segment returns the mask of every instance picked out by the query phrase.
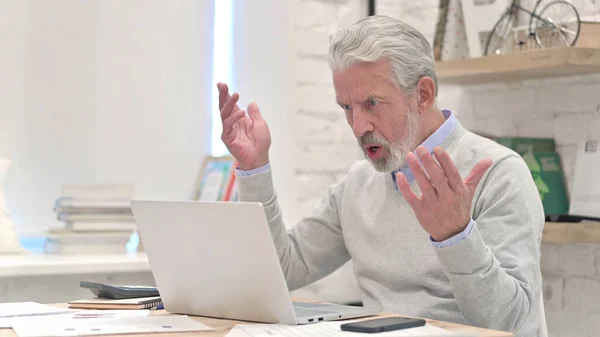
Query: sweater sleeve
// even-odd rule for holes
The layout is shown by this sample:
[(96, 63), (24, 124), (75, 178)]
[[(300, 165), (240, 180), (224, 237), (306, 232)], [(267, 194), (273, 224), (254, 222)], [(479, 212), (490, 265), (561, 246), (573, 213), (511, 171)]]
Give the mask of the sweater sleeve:
[(462, 313), (469, 324), (487, 328), (513, 332), (517, 336), (535, 336), (538, 331), (523, 331), (528, 328), (536, 329), (539, 325), (530, 322), (540, 322), (540, 295), (542, 283), (540, 264), (540, 246), (544, 220), (544, 213), (539, 194), (528, 169), (521, 157), (512, 156), (503, 159), (491, 168), (486, 178), (480, 183), (478, 197), (474, 200), (473, 217), (475, 224), (467, 238), (453, 245), (436, 249), (438, 260), (449, 279), (456, 299)]
[(278, 255), (289, 289), (294, 290), (314, 282), (328, 275), (350, 260), (350, 256), (346, 248), (341, 228), (337, 205), (337, 199), (342, 197), (343, 183), (331, 187), (321, 203), (310, 216), (302, 219), (290, 230), (286, 229), (273, 185), (271, 171), (270, 169), (264, 172), (248, 176), (237, 175), (240, 202), (241, 201), (262, 203), (270, 228)]

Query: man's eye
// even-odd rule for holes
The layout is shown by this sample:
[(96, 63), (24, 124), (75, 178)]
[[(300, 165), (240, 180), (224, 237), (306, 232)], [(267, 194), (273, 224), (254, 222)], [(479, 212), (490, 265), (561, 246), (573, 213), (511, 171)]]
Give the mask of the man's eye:
[(373, 99), (369, 99), (368, 103), (370, 107), (373, 107), (377, 105), (378, 103), (379, 102)]
[(342, 108), (347, 111), (351, 111), (352, 109), (350, 105), (341, 105)]

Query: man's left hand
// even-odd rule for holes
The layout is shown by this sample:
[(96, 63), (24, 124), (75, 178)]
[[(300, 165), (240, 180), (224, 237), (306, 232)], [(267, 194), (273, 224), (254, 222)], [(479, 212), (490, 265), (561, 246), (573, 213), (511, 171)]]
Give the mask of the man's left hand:
[(412, 208), (419, 222), (435, 241), (443, 241), (463, 231), (471, 220), (470, 211), (475, 189), (485, 173), (492, 164), (491, 159), (484, 159), (476, 164), (466, 179), (462, 179), (457, 168), (446, 151), (439, 146), (434, 149), (435, 160), (424, 146), (419, 146), (416, 151), (422, 163), (421, 165), (413, 152), (409, 153), (406, 158), (408, 164), (422, 193), (420, 198), (412, 191), (406, 178), (402, 173), (397, 173), (396, 178), (399, 189), (406, 200)]

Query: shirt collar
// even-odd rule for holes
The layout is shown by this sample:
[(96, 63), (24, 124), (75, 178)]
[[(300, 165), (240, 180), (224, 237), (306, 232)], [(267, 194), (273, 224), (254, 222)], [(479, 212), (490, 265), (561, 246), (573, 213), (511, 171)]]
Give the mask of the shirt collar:
[[(446, 120), (443, 124), (422, 143), (420, 145), (424, 146), (431, 154), (435, 147), (440, 146), (444, 141), (454, 130), (456, 126), (457, 122), (455, 115), (449, 110), (441, 110)], [(396, 180), (396, 173), (401, 172), (405, 175), (409, 183), (410, 183), (414, 180), (414, 176), (411, 171), (407, 164), (403, 167), (396, 170), (391, 173), (395, 184)]]

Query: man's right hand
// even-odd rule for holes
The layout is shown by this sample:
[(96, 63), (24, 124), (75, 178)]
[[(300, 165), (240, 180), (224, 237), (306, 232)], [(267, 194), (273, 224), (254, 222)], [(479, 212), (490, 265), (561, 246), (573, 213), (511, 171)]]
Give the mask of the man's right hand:
[(270, 132), (266, 122), (263, 118), (256, 103), (252, 103), (247, 106), (248, 114), (236, 104), (240, 96), (236, 93), (230, 96), (227, 84), (218, 82), (217, 86), (219, 91), (219, 106), (221, 117), (223, 124), (223, 130), (221, 138), (231, 154), (238, 162), (239, 169), (244, 170), (251, 170), (265, 165), (269, 162), (268, 153), (271, 142)]

